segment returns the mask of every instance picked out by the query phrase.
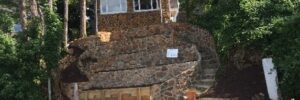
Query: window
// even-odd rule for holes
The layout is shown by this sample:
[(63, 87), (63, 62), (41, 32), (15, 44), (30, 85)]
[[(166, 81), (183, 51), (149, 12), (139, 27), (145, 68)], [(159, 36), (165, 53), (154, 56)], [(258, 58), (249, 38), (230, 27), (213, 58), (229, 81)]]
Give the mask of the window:
[(160, 0), (134, 0), (134, 10), (137, 11), (142, 11), (155, 10), (159, 9), (159, 4), (160, 6), (159, 1)]
[(100, 4), (101, 8), (101, 14), (109, 14), (118, 13), (127, 12), (127, 0), (101, 0), (100, 2), (101, 6)]

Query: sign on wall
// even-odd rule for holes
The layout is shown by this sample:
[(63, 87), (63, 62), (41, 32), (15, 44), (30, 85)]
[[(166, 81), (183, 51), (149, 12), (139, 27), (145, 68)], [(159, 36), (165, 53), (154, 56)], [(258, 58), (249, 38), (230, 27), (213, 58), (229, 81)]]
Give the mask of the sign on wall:
[(167, 49), (167, 52), (166, 57), (169, 58), (178, 58), (178, 51), (180, 50), (176, 49)]

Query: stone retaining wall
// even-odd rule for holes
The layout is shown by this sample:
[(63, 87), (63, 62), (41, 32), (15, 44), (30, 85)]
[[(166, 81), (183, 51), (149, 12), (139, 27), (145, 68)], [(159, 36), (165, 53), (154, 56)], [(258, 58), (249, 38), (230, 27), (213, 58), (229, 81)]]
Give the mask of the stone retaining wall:
[[(164, 24), (162, 25), (154, 25), (126, 30), (112, 32), (108, 34), (104, 33), (96, 36), (92, 36), (76, 40), (70, 43), (70, 49), (69, 54), (61, 60), (59, 69), (61, 72), (70, 67), (78, 68), (80, 70), (80, 74), (86, 75), (89, 81), (79, 83), (79, 87), (80, 91), (86, 91), (98, 89), (121, 88), (125, 88), (147, 86), (157, 87), (157, 94), (153, 95), (154, 100), (178, 100), (183, 95), (185, 90), (192, 87), (190, 86), (202, 76), (203, 71), (202, 69), (207, 67), (216, 68), (220, 65), (216, 53), (212, 36), (206, 31), (200, 28), (186, 24)], [(179, 48), (179, 57), (174, 59), (169, 59), (165, 57), (167, 48)], [(69, 90), (71, 83), (62, 83), (61, 86), (55, 86), (58, 87), (66, 87), (59, 91), (70, 98)], [(110, 41), (101, 41), (104, 38)], [(76, 76), (73, 82), (76, 82)]]

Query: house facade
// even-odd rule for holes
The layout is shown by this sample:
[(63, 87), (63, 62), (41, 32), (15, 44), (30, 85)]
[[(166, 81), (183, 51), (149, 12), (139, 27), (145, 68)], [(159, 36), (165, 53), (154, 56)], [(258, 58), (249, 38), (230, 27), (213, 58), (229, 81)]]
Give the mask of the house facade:
[(178, 14), (179, 10), (179, 4), (178, 0), (99, 0), (95, 3), (97, 3), (97, 10), (98, 8), (97, 14), (98, 18), (95, 20), (98, 20), (97, 27), (98, 27), (98, 31), (110, 31), (126, 29), (138, 27), (151, 25), (156, 24), (172, 22), (176, 22), (176, 18)]
[[(69, 43), (69, 49), (68, 53), (60, 62), (56, 79), (54, 92), (60, 100), (196, 100), (198, 90), (206, 90), (213, 84), (216, 71), (219, 65), (218, 57), (215, 48), (212, 36), (205, 30), (191, 25), (179, 23), (174, 23), (178, 14), (179, 8), (179, 4), (177, 0), (96, 0), (98, 10), (96, 15), (98, 19), (97, 23), (99, 33), (96, 35), (78, 39)], [(168, 50), (176, 50), (172, 52)], [(172, 55), (172, 57), (167, 56)]]
[[(76, 100), (75, 98), (82, 100), (196, 100), (197, 93), (202, 93), (197, 90), (204, 91), (214, 84), (214, 76), (219, 65), (219, 62), (212, 37), (207, 31), (191, 25), (176, 23), (171, 23), (169, 24), (151, 25), (132, 29), (110, 32), (109, 41), (102, 41), (109, 35), (97, 35), (84, 38), (78, 39), (70, 43), (69, 50), (69, 54), (64, 57), (60, 62), (59, 71), (57, 75), (60, 82), (57, 82), (56, 89), (55, 93), (61, 93), (60, 98), (65, 98), (60, 100)], [(167, 57), (168, 49), (177, 49), (177, 57)]]

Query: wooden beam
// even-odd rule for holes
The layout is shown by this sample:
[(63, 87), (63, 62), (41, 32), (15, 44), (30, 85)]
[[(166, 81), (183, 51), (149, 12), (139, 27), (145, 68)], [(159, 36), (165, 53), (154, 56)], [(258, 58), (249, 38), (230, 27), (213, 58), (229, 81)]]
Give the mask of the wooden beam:
[(85, 100), (88, 100), (89, 92), (87, 91), (86, 93)]
[(137, 88), (137, 100), (141, 100), (141, 92), (140, 94), (141, 90), (140, 88)]
[(105, 100), (105, 90), (102, 90), (101, 93), (101, 100)]

